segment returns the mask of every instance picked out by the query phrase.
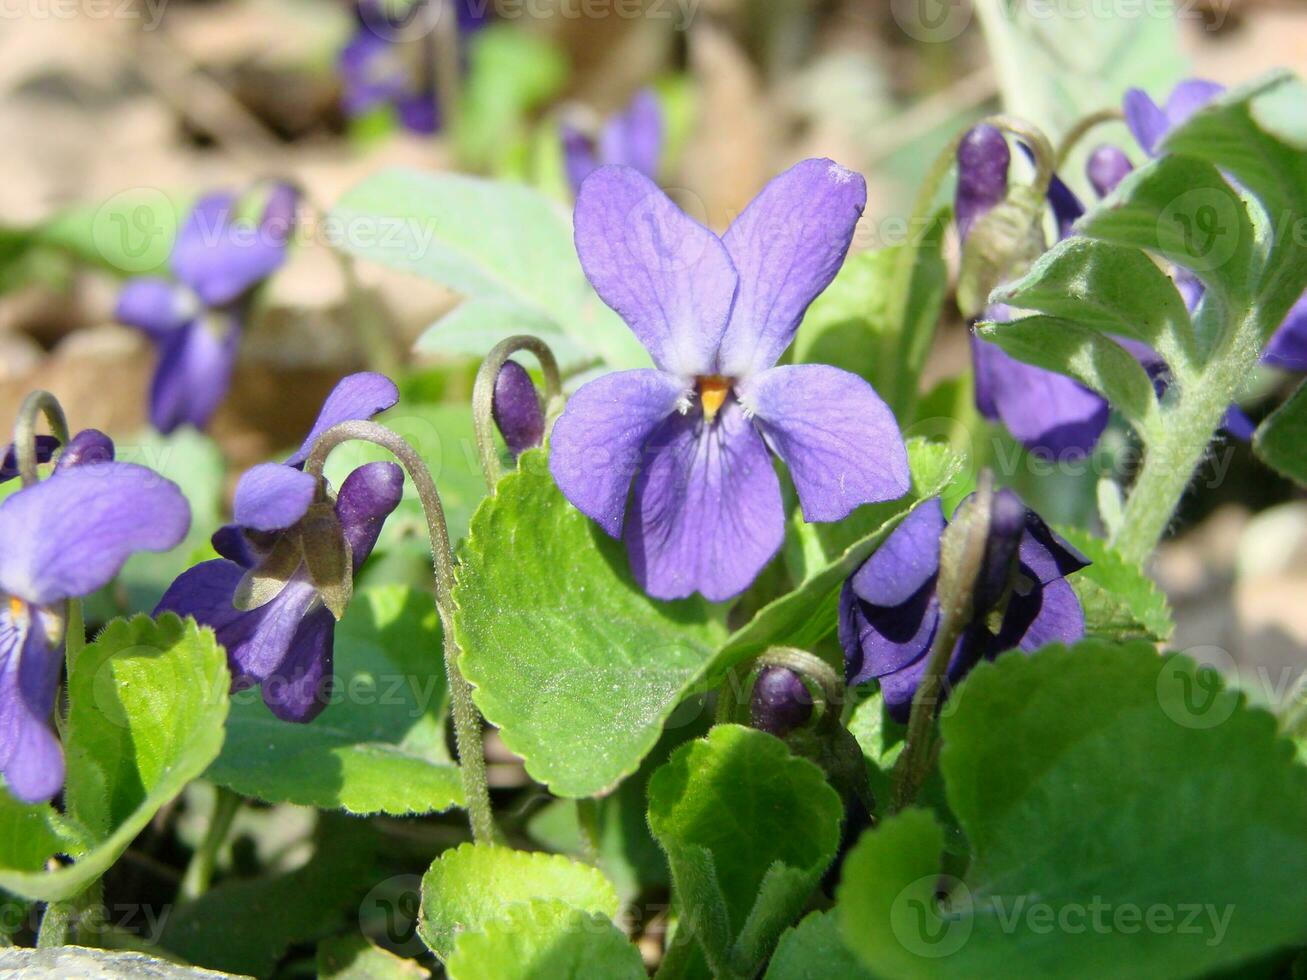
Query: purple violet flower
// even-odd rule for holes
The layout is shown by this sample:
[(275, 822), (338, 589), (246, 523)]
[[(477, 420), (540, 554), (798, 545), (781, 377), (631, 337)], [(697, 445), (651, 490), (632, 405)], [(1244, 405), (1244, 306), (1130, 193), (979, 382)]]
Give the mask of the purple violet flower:
[(601, 167), (584, 182), (575, 210), (575, 243), (584, 271), (602, 299), (620, 314), (649, 352), (656, 368), (617, 372), (591, 381), (572, 395), (551, 436), (550, 470), (564, 495), (612, 537), (624, 537), (634, 578), (653, 598), (674, 599), (697, 593), (721, 601), (742, 593), (781, 547), (785, 522), (780, 486), (768, 449), (787, 463), (806, 521), (837, 521), (862, 504), (900, 497), (910, 486), (907, 456), (894, 416), (873, 389), (858, 376), (824, 365), (773, 366), (789, 344), (809, 304), (829, 284), (843, 262), (865, 202), (865, 182), (859, 175), (823, 158), (801, 162), (768, 184), (720, 238), (681, 212), (649, 178), (630, 167)]
[(393, 383), (379, 374), (361, 373), (344, 378), (328, 397), (307, 439), (285, 464), (259, 464), (243, 474), (235, 493), (234, 522), (215, 532), (211, 543), (222, 557), (188, 569), (167, 590), (154, 613), (174, 612), (213, 628), (226, 649), (236, 691), (259, 683), (265, 703), (276, 717), (293, 722), (309, 722), (326, 707), (331, 693), (334, 623), (343, 614), (353, 576), (371, 554), (386, 518), (401, 501), (404, 473), (395, 463), (368, 463), (349, 473), (334, 498), (324, 483), (301, 470), (316, 438), (341, 421), (369, 418), (396, 403), (399, 394)]
[(57, 795), (64, 781), (64, 757), (50, 720), (63, 661), (66, 600), (89, 595), (110, 582), (133, 552), (167, 551), (182, 541), (190, 527), (190, 510), (178, 486), (145, 467), (112, 461), (112, 445), (102, 433), (87, 429), (69, 442), (50, 477), (14, 493), (0, 504), (0, 680), (0, 771), (14, 797), (30, 805), (46, 801)]
[[(1108, 423), (1109, 411), (1106, 401), (1070, 377), (1018, 361), (993, 343), (979, 338), (972, 330), (971, 345), (975, 379), (975, 402), (980, 415), (992, 421), (1000, 421), (1027, 450), (1055, 457), (1090, 452)], [(964, 245), (975, 222), (1006, 197), (1010, 154), (1004, 134), (992, 126), (975, 126), (959, 144), (956, 219)], [(1054, 176), (1047, 195), (1062, 235), (1070, 234), (1071, 226), (1084, 210), (1067, 185)], [(1000, 322), (1010, 319), (1010, 311), (1004, 306), (991, 306), (984, 313), (985, 320)]]
[(574, 194), (579, 194), (582, 181), (602, 165), (618, 165), (632, 167), (651, 179), (656, 178), (664, 140), (664, 121), (657, 98), (650, 89), (641, 89), (634, 96), (625, 110), (612, 116), (601, 128), (597, 140), (571, 124), (563, 123), (560, 128), (563, 145), (565, 169)]
[(115, 309), (117, 320), (145, 332), (159, 349), (160, 355), (150, 389), (150, 417), (155, 429), (167, 435), (186, 423), (202, 430), (207, 425), (228, 391), (252, 291), (284, 264), (298, 200), (298, 191), (286, 184), (273, 184), (257, 226), (236, 221), (237, 196), (220, 191), (201, 198), (180, 230), (170, 260), (175, 281), (157, 277), (141, 277), (126, 282)]
[[(947, 525), (939, 498), (931, 498), (915, 508), (843, 586), (840, 603), (839, 634), (844, 653), (848, 683), (859, 684), (878, 678), (889, 715), (900, 723), (908, 720), (913, 696), (924, 672), (940, 619), (936, 588), (940, 562), (940, 540)], [(1008, 490), (995, 492), (984, 560), (974, 588), (974, 616), (955, 646), (948, 673), (949, 686), (956, 684), (977, 662), (1013, 648), (1029, 652), (1051, 642), (1073, 643), (1084, 635), (1084, 617), (1078, 598), (1064, 577), (1090, 563)]]
[(514, 459), (528, 449), (542, 444), (545, 430), (545, 418), (536, 389), (528, 372), (517, 362), (508, 359), (502, 366), (495, 380), (492, 398), (492, 416)]

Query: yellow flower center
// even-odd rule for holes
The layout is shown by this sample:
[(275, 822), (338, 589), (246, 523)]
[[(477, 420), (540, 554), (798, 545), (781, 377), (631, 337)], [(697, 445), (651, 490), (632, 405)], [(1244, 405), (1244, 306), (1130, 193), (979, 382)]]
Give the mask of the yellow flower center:
[(723, 405), (733, 385), (733, 379), (718, 375), (700, 376), (696, 381), (705, 418), (709, 422), (713, 421), (716, 415)]

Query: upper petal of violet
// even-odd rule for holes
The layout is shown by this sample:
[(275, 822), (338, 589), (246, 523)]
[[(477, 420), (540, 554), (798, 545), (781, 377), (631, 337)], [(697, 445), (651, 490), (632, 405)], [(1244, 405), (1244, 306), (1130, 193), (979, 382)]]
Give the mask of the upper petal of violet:
[(17, 493), (0, 504), (0, 590), (40, 606), (64, 599), (87, 595), (110, 582), (130, 555), (138, 551), (167, 551), (183, 540), (191, 524), (188, 503), (177, 486), (157, 473), (135, 464), (111, 462), (68, 469)]
[(337, 383), (324, 402), (312, 428), (298, 450), (285, 461), (288, 466), (300, 467), (307, 458), (314, 444), (323, 433), (341, 422), (370, 419), (395, 405), (399, 399), (398, 387), (387, 376), (374, 372), (359, 372), (345, 377)]
[(233, 515), (236, 524), (259, 531), (276, 531), (291, 527), (302, 518), (315, 498), (318, 483), (317, 479), (290, 466), (274, 463), (263, 463), (255, 466), (244, 473), (238, 482), (233, 501)]
[(922, 502), (908, 514), (850, 579), (853, 590), (858, 598), (877, 606), (892, 607), (904, 604), (938, 573), (940, 558), (940, 539), (946, 526), (940, 498), (930, 498)]
[(115, 308), (115, 319), (122, 324), (141, 330), (156, 343), (163, 343), (169, 336), (195, 318), (199, 311), (195, 297), (187, 290), (168, 280), (155, 277), (141, 277), (130, 280), (122, 286)]
[(863, 504), (897, 498), (907, 492), (911, 484), (906, 450), (894, 415), (866, 381), (851, 373), (823, 364), (777, 366), (745, 379), (737, 389), (741, 404), (752, 414), (773, 448), (789, 467), (806, 521), (838, 521)]
[(574, 240), (581, 266), (600, 297), (623, 318), (650, 354), (657, 367), (684, 378), (712, 373), (717, 350), (732, 310), (738, 279), (725, 245), (713, 233), (683, 213), (648, 177), (633, 168), (604, 166), (584, 180), (574, 211)]
[(714, 424), (706, 424), (701, 415), (672, 414), (649, 440), (647, 462), (635, 479), (624, 535), (634, 577), (649, 595), (661, 599), (683, 598), (697, 591), (711, 601), (728, 600), (746, 589), (781, 547), (784, 534), (784, 517), (779, 482), (763, 440), (736, 401), (726, 401)]
[(772, 366), (788, 346), (808, 306), (826, 288), (840, 268), (851, 244), (854, 229), (866, 205), (866, 184), (862, 176), (825, 158), (804, 160), (770, 181), (731, 225), (722, 240), (739, 275), (739, 289), (721, 345), (716, 374), (742, 378)]
[(584, 514), (596, 521), (605, 532), (614, 537), (621, 535), (631, 483), (641, 465), (645, 444), (659, 424), (673, 412), (684, 391), (682, 383), (671, 375), (650, 368), (607, 374), (582, 386), (568, 400), (562, 416), (555, 422), (550, 441), (549, 469), (563, 495)]
[(1105, 144), (1096, 148), (1091, 154), (1086, 164), (1087, 176), (1099, 197), (1105, 197), (1112, 192), (1121, 181), (1132, 171), (1133, 167), (1128, 157), (1119, 147), (1109, 144)]

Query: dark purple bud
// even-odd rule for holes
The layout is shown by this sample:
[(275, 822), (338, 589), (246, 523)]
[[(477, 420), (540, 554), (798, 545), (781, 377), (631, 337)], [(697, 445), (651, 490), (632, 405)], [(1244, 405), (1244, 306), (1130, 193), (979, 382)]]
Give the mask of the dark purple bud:
[(1027, 508), (1014, 491), (1006, 488), (994, 492), (984, 556), (975, 582), (973, 610), (977, 617), (983, 616), (1001, 603), (1016, 570), (1019, 545), (1026, 526)]
[(975, 221), (1003, 200), (1006, 195), (1010, 152), (1006, 139), (1001, 131), (992, 126), (981, 125), (973, 128), (964, 136), (957, 150), (958, 177), (955, 198), (955, 214), (960, 236), (965, 239)]
[(798, 675), (791, 669), (781, 666), (766, 666), (758, 675), (752, 691), (750, 709), (752, 727), (779, 737), (783, 737), (807, 723), (811, 717), (813, 709), (811, 693)]
[[(0, 483), (6, 482), (19, 476), (16, 447), (10, 444), (0, 456)], [(36, 458), (38, 464), (46, 463), (52, 458), (54, 451), (59, 447), (59, 441), (55, 437), (47, 435), (39, 435), (35, 437)]]
[(1099, 197), (1107, 197), (1116, 187), (1133, 169), (1129, 159), (1120, 148), (1109, 144), (1105, 144), (1096, 148), (1089, 157), (1086, 168), (1088, 178)]
[(492, 416), (514, 459), (526, 450), (542, 444), (545, 427), (545, 419), (535, 387), (527, 371), (513, 360), (504, 362), (495, 380), (492, 402)]
[(101, 431), (93, 429), (85, 429), (73, 436), (59, 457), (56, 466), (56, 472), (61, 472), (71, 467), (110, 462), (114, 461), (115, 451), (113, 441)]

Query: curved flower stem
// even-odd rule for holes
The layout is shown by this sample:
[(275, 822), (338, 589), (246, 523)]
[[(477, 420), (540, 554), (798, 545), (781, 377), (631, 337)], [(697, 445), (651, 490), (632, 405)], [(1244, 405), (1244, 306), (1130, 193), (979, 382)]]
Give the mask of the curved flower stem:
[(975, 583), (983, 561), (988, 534), (993, 492), (992, 474), (984, 470), (975, 494), (965, 513), (955, 514), (941, 541), (941, 558), (937, 591), (940, 608), (940, 622), (923, 674), (913, 698), (904, 747), (896, 766), (892, 805), (895, 813), (911, 803), (924, 783), (935, 759), (932, 743), (934, 719), (955, 646), (972, 617)]
[(489, 797), (480, 716), (473, 702), (471, 689), (458, 667), (459, 650), (453, 633), (454, 607), (452, 595), (455, 564), (439, 492), (425, 464), (415, 450), (402, 438), (387, 428), (374, 422), (357, 420), (340, 423), (328, 430), (317, 440), (305, 463), (305, 472), (319, 477), (330, 452), (343, 443), (355, 440), (370, 442), (387, 450), (399, 460), (415, 485), (427, 520), (434, 570), (435, 599), (442, 625), (444, 657), (451, 695), (457, 748), (466, 806), (474, 840), (491, 843), (497, 836)]
[(178, 896), (181, 901), (192, 901), (206, 892), (210, 885), (217, 857), (243, 801), (240, 795), (224, 787), (217, 787), (214, 805), (204, 837), (195, 851), (185, 871)]
[(69, 442), (69, 431), (65, 415), (57, 399), (48, 391), (39, 390), (29, 393), (20, 407), (15, 424), (14, 435), (15, 454), (23, 487), (30, 486), (38, 481), (36, 445), (36, 425), (38, 414), (44, 414), (52, 434), (59, 440), (61, 449)]
[(1061, 170), (1066, 164), (1071, 153), (1083, 138), (1091, 131), (1101, 125), (1122, 120), (1125, 116), (1120, 108), (1112, 107), (1094, 112), (1081, 118), (1073, 126), (1063, 137), (1058, 146), (1055, 158), (1055, 169)]
[[(884, 384), (894, 384), (894, 390), (881, 392), (901, 422), (911, 416), (918, 396), (917, 385), (938, 324), (907, 332), (907, 318), (913, 287), (913, 271), (918, 251), (930, 226), (933, 207), (941, 187), (955, 165), (958, 148), (969, 129), (957, 134), (937, 155), (918, 190), (907, 223), (909, 237), (896, 256), (888, 322), (895, 327), (886, 333), (882, 352), (884, 363), (896, 365), (893, 372), (884, 378)], [(1043, 198), (1054, 172), (1055, 156), (1051, 143), (1039, 128), (1016, 117), (1001, 114), (987, 117), (976, 124), (994, 126), (1025, 142), (1035, 157), (1035, 172), (1027, 192), (1038, 198)]]
[(493, 347), (482, 362), (475, 379), (472, 400), (475, 431), (480, 464), (489, 491), (493, 494), (502, 471), (494, 436), (493, 401), (495, 383), (503, 366), (514, 352), (526, 350), (535, 355), (544, 374), (545, 390), (545, 409), (547, 418), (561, 407), (562, 397), (561, 378), (556, 358), (547, 343), (538, 337), (523, 334), (510, 336)]

